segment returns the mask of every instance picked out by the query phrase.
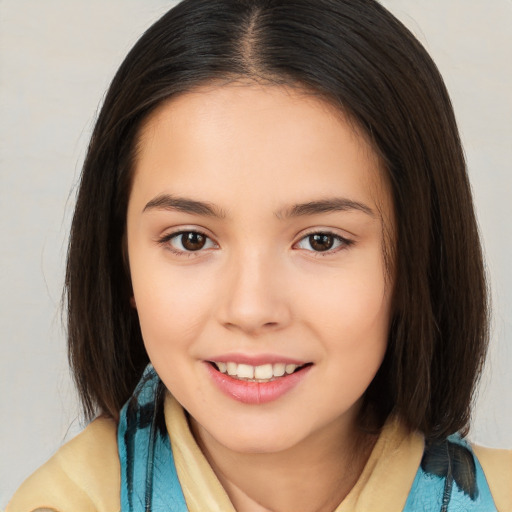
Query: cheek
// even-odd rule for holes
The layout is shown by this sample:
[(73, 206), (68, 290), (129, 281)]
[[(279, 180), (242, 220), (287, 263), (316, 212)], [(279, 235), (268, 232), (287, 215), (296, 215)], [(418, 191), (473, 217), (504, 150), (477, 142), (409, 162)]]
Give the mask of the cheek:
[(362, 265), (360, 260), (357, 267), (350, 265), (325, 279), (316, 282), (316, 286), (311, 286), (308, 301), (303, 304), (304, 317), (308, 319), (309, 328), (322, 342), (326, 357), (334, 364), (329, 365), (329, 380), (340, 382), (345, 389), (351, 388), (355, 394), (362, 393), (371, 381), (381, 364), (387, 347), (391, 312), (391, 290), (381, 270), (381, 258), (375, 257), (376, 264)]
[(338, 303), (339, 307), (337, 315), (326, 313), (321, 319), (325, 327), (325, 349), (330, 363), (327, 368), (326, 375), (326, 380), (331, 383), (332, 388), (337, 390), (336, 399), (340, 401), (340, 407), (347, 408), (361, 398), (374, 378), (382, 363), (387, 348), (389, 328), (389, 311), (388, 302), (382, 295), (378, 296), (365, 293), (359, 289), (360, 293), (359, 297), (341, 298)]
[(215, 296), (213, 284), (205, 276), (197, 275), (192, 275), (191, 269), (174, 270), (163, 262), (145, 266), (132, 267), (132, 279), (134, 296), (143, 338), (148, 352), (156, 350), (175, 351), (189, 344), (201, 330), (208, 318)]
[(194, 400), (204, 404), (205, 399), (200, 385), (201, 381), (196, 373), (197, 367), (190, 363), (198, 358), (197, 347), (206, 323), (210, 315), (211, 307), (214, 297), (212, 283), (202, 274), (189, 275), (188, 269), (173, 270), (168, 264), (154, 261), (151, 265), (132, 267), (133, 290), (145, 347), (150, 360), (167, 387), (175, 396), (185, 400), (187, 396), (194, 396)]
[(342, 334), (345, 339), (357, 339), (361, 336), (368, 335), (372, 333), (387, 332), (389, 321), (389, 302), (385, 290), (368, 290), (363, 283), (356, 283), (352, 286), (345, 282), (344, 290), (332, 292), (332, 290), (322, 296), (320, 300), (311, 303), (314, 314), (317, 319), (316, 323), (321, 326), (327, 334)]
[(309, 293), (303, 296), (303, 307), (305, 311), (310, 311), (310, 317), (312, 322), (321, 327), (326, 335), (339, 338), (347, 343), (358, 343), (365, 339), (369, 343), (387, 338), (389, 326), (391, 298), (391, 291), (382, 270), (382, 258), (377, 255), (365, 262), (361, 260), (350, 262), (342, 269), (336, 269), (321, 279), (317, 279), (305, 286), (309, 289)]
[(362, 293), (359, 297), (343, 298), (338, 301), (337, 315), (325, 313), (321, 319), (324, 326), (329, 350), (347, 376), (348, 380), (371, 379), (380, 366), (387, 347), (389, 328), (389, 309), (387, 301), (383, 296), (372, 296)]

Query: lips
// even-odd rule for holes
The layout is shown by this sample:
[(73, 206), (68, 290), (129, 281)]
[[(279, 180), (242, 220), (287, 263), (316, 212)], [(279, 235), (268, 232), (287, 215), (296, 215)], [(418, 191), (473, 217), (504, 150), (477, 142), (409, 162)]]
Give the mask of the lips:
[(287, 360), (276, 361), (277, 358), (266, 358), (266, 362), (259, 357), (257, 363), (250, 364), (250, 358), (233, 357), (225, 356), (209, 361), (205, 361), (208, 372), (213, 382), (220, 391), (237, 401), (247, 404), (262, 404), (276, 400), (296, 387), (306, 376), (313, 365), (309, 363)]
[(235, 378), (250, 381), (256, 381), (265, 382), (291, 374), (304, 365), (301, 365), (281, 362), (272, 364), (268, 363), (262, 365), (254, 366), (249, 364), (239, 363), (232, 361), (225, 362), (219, 361), (214, 361), (212, 362), (220, 373), (226, 374)]

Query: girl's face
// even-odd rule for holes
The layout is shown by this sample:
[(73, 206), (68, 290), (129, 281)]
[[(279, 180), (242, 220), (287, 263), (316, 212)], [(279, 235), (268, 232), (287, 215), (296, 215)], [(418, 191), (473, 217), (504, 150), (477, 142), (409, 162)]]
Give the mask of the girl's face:
[(127, 216), (128, 255), (136, 307), (147, 352), (162, 381), (191, 416), (195, 432), (235, 451), (268, 453), (288, 449), (315, 436), (354, 427), (362, 396), (382, 363), (387, 343), (393, 282), (384, 264), (385, 227), (393, 233), (392, 205), (389, 190), (376, 155), (355, 127), (322, 100), (286, 87), (234, 84), (200, 89), (172, 99), (151, 115), (142, 128)]

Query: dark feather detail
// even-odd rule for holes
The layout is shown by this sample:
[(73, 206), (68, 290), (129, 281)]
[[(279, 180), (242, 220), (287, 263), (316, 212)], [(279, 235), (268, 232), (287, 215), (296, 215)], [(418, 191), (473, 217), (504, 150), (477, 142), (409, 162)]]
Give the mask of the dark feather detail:
[[(163, 436), (167, 434), (163, 411), (164, 387), (163, 383), (159, 380), (155, 394), (155, 399), (151, 404), (151, 426), (148, 450), (148, 455), (146, 469), (145, 504), (145, 512), (151, 512), (153, 509), (153, 496), (154, 462), (157, 440), (157, 435)], [(145, 412), (149, 416), (149, 411)]]
[(165, 394), (166, 388), (161, 380), (158, 385), (157, 391), (156, 402), (157, 415), (156, 419), (157, 425), (157, 430), (159, 434), (162, 439), (166, 438), (168, 434), (166, 424), (165, 425), (164, 406)]
[(128, 403), (126, 414), (126, 430), (124, 434), (124, 441), (126, 449), (126, 468), (129, 506), (132, 507), (134, 471), (134, 464), (135, 442), (136, 433), (139, 429), (143, 429), (148, 427), (152, 424), (154, 408), (153, 401), (142, 406), (139, 403), (137, 395), (134, 395)]
[(139, 414), (137, 424), (137, 429), (141, 429), (148, 428), (152, 424), (153, 420), (154, 413), (155, 407), (154, 403), (150, 402), (140, 407), (138, 412)]
[(129, 400), (126, 412), (126, 430), (124, 434), (124, 440), (126, 451), (126, 468), (128, 492), (129, 507), (132, 508), (133, 485), (134, 467), (134, 460), (135, 446), (134, 442), (135, 438), (135, 433), (137, 429), (137, 399), (134, 397)]
[(431, 443), (426, 447), (423, 458), (421, 463), (421, 467), (425, 473), (431, 474), (446, 479), (445, 486), (445, 493), (443, 501), (443, 505), (448, 503), (451, 495), (453, 482), (456, 482), (458, 488), (474, 502), (478, 496), (478, 490), (476, 482), (476, 469), (474, 459), (470, 450), (464, 446), (448, 440)]

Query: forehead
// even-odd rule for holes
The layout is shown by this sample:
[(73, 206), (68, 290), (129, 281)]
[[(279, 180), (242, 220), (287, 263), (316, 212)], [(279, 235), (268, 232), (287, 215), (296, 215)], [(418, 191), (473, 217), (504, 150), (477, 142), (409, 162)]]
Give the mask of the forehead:
[(260, 206), (272, 203), (277, 208), (280, 201), (302, 202), (311, 196), (331, 196), (335, 193), (351, 193), (354, 200), (372, 201), (381, 210), (383, 204), (389, 202), (388, 187), (380, 160), (356, 124), (325, 100), (301, 90), (278, 86), (234, 83), (229, 85), (201, 87), (171, 99), (159, 106), (142, 125), (138, 138), (132, 194), (147, 197), (161, 193), (179, 193), (207, 199), (211, 196), (221, 202), (232, 202), (233, 195)]

